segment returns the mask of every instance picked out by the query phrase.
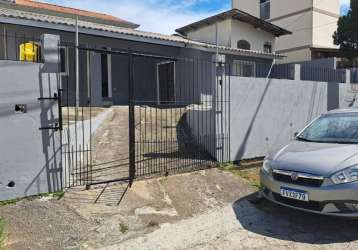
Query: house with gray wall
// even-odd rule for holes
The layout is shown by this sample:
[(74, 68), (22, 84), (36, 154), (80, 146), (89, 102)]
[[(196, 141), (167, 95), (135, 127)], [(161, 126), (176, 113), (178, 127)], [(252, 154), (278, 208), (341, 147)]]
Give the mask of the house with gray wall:
[[(219, 100), (217, 75), (220, 74), (221, 84), (232, 69), (228, 63), (237, 60), (252, 63), (259, 61), (270, 67), (274, 59), (282, 58), (273, 51), (265, 51), (255, 48), (230, 46), (224, 43), (219, 44), (209, 40), (203, 40), (187, 34), (165, 35), (137, 30), (138, 25), (112, 16), (80, 10), (73, 9), (27, 0), (15, 0), (13, 1), (0, 1), (0, 57), (1, 61), (0, 108), (0, 125), (3, 132), (0, 148), (0, 200), (3, 200), (57, 191), (67, 187), (66, 178), (75, 174), (68, 171), (68, 153), (80, 159), (76, 163), (82, 164), (84, 154), (78, 154), (78, 150), (84, 152), (88, 140), (106, 116), (102, 115), (90, 122), (84, 121), (77, 124), (69, 124), (63, 129), (61, 119), (64, 106), (70, 108), (78, 105), (82, 107), (89, 106), (133, 105), (150, 109), (152, 105), (158, 110), (173, 103), (181, 109), (196, 112), (207, 109), (210, 128), (204, 138), (212, 140), (210, 151), (213, 158), (217, 158), (219, 144), (216, 140), (218, 127), (217, 104), (225, 101)], [(260, 34), (264, 29), (265, 36), (274, 39), (278, 32), (283, 35), (286, 31), (236, 10), (210, 19), (213, 25), (218, 18), (242, 23), (250, 32)], [(204, 125), (204, 120), (195, 120), (196, 115), (187, 115), (186, 120), (194, 136), (200, 142), (200, 126)], [(76, 68), (76, 30), (77, 26), (79, 37), (79, 64)], [(28, 49), (26, 45), (30, 47), (30, 60), (26, 55)], [(221, 71), (217, 71), (219, 64)]]
[[(231, 73), (252, 71), (256, 61), (264, 65), (267, 72), (273, 60), (282, 58), (274, 52), (276, 38), (290, 33), (286, 30), (238, 10), (231, 10), (188, 25), (177, 30), (178, 35), (164, 35), (141, 31), (137, 29), (139, 25), (111, 16), (79, 10), (61, 8), (48, 4), (25, 0), (23, 1), (0, 1), (0, 57), (9, 60), (19, 58), (19, 44), (38, 40), (41, 34), (55, 34), (60, 36), (60, 44), (66, 45), (60, 50), (63, 82), (68, 82), (69, 87), (75, 86), (72, 71), (75, 70), (75, 17), (79, 17), (79, 46), (103, 50), (132, 51), (162, 56), (188, 58), (198, 57), (210, 59), (216, 52), (226, 55), (227, 62), (232, 64)], [(99, 106), (128, 104), (128, 63), (124, 57), (118, 56), (114, 57), (103, 52), (98, 53), (87, 56), (84, 51), (80, 51), (80, 72), (84, 72), (89, 59), (92, 65), (92, 104)], [(137, 82), (145, 82), (146, 90), (156, 92), (158, 96), (160, 86), (171, 81), (162, 77), (170, 69), (173, 78), (174, 72), (181, 72), (170, 60), (161, 61), (154, 60), (137, 63), (136, 71), (145, 73), (137, 74), (137, 78), (144, 74), (146, 78)], [(81, 104), (88, 101), (84, 99), (87, 83), (87, 73), (80, 73), (80, 80), (81, 88), (80, 92)], [(219, 25), (219, 43), (217, 44), (215, 39), (217, 32), (212, 28)], [(69, 102), (74, 103), (74, 93), (73, 89), (69, 91)], [(244, 61), (245, 65), (233, 66), (235, 61)], [(209, 38), (203, 38), (201, 34), (207, 34)], [(145, 88), (138, 83), (137, 88)], [(159, 79), (165, 83), (158, 83)], [(176, 67), (175, 71), (171, 68)]]

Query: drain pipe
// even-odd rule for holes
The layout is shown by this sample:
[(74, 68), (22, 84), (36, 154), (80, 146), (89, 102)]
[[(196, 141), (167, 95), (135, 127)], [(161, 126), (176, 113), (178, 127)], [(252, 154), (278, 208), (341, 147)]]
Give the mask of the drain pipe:
[(217, 21), (215, 25), (216, 33), (216, 60), (218, 60), (219, 53), (219, 49), (218, 46), (219, 46), (218, 43), (219, 45), (218, 30), (218, 26)]
[(268, 73), (266, 77), (266, 80), (268, 80), (272, 71), (273, 68), (276, 63), (276, 59), (274, 58), (271, 65)]

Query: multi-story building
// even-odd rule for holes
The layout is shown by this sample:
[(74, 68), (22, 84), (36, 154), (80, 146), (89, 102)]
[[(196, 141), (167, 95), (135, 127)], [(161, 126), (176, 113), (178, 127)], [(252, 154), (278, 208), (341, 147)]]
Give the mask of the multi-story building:
[(337, 24), (340, 14), (340, 0), (232, 0), (233, 7), (241, 10), (279, 26), (292, 32), (292, 34), (278, 38), (276, 42), (276, 52), (287, 56), (284, 61), (289, 62), (305, 61), (320, 58), (335, 56), (338, 54), (337, 46), (334, 45), (332, 37), (337, 28)]

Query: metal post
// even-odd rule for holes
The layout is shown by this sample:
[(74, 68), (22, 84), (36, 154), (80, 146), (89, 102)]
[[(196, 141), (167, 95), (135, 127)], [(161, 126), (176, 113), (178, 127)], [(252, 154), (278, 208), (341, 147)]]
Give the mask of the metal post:
[(133, 181), (135, 177), (135, 170), (136, 172), (135, 165), (135, 116), (134, 111), (135, 113), (134, 92), (134, 80), (133, 69), (134, 71), (133, 64), (133, 55), (130, 54), (128, 59), (129, 65), (129, 80), (128, 84), (129, 94), (129, 170), (130, 186), (132, 186)]
[(7, 33), (5, 24), (4, 23), (3, 33), (4, 35), (4, 39), (3, 37), (4, 41), (4, 60), (7, 60), (8, 59), (7, 54)]
[(219, 39), (218, 30), (218, 26), (217, 22), (215, 26), (216, 30), (216, 55), (218, 58), (219, 54), (219, 50), (218, 45), (219, 47)]
[(78, 20), (78, 16), (76, 16), (76, 20), (75, 24), (76, 28), (76, 108), (80, 107), (79, 106), (79, 33)]
[(352, 76), (351, 72), (352, 74), (351, 70), (347, 69), (345, 71), (345, 82), (346, 84), (350, 84), (352, 81)]
[(301, 65), (299, 64), (294, 64), (294, 80), (301, 80)]

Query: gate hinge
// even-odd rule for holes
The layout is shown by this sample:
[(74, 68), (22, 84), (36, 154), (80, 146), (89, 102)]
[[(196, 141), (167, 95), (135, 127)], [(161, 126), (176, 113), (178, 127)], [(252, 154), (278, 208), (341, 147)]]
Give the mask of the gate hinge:
[(57, 131), (61, 129), (61, 128), (58, 123), (55, 123), (55, 126), (41, 127), (40, 126), (39, 130), (53, 130)]
[(44, 100), (56, 100), (57, 102), (58, 98), (58, 94), (56, 93), (54, 93), (53, 97), (42, 97), (38, 98), (39, 101)]

